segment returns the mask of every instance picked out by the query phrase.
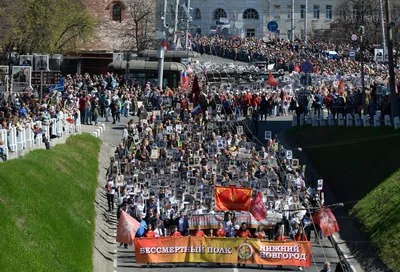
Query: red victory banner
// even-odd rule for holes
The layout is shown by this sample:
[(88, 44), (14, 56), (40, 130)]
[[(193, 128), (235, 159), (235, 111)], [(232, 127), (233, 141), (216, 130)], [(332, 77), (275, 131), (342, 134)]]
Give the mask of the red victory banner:
[(318, 225), (320, 227), (322, 232), (325, 237), (330, 236), (339, 231), (339, 227), (335, 217), (329, 207), (323, 206), (321, 209), (314, 214), (313, 219), (314, 223)]
[(124, 211), (122, 210), (118, 224), (117, 235), (116, 239), (117, 241), (118, 242), (127, 244), (132, 245), (137, 231), (140, 226), (140, 223)]
[(277, 86), (278, 84), (278, 83), (272, 74), (273, 73), (269, 73), (268, 79), (267, 80), (267, 84), (270, 86)]
[(250, 212), (258, 222), (265, 219), (267, 213), (261, 192), (258, 192), (251, 202)]
[(216, 210), (229, 211), (249, 211), (251, 202), (252, 190), (251, 188), (237, 188), (234, 186), (225, 187), (219, 186), (215, 186), (215, 200)]
[(274, 241), (261, 241), (257, 239), (233, 238), (215, 238), (189, 236), (177, 238), (149, 238), (135, 239), (135, 253), (136, 263), (177, 263), (181, 262), (190, 263), (222, 263), (245, 264), (279, 265), (308, 267), (311, 266), (311, 253), (312, 243), (299, 241), (282, 242)]

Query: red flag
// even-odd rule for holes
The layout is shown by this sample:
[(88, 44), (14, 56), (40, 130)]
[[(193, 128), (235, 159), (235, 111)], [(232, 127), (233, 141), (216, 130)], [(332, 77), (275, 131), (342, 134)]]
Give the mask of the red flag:
[(249, 211), (251, 202), (252, 188), (236, 188), (236, 186), (223, 187), (221, 186), (215, 186), (215, 200), (216, 210), (229, 211)]
[(195, 105), (198, 103), (200, 94), (200, 89), (197, 76), (195, 76), (192, 87), (192, 89), (190, 97), (190, 101)]
[(321, 228), (322, 232), (325, 237), (330, 236), (339, 231), (339, 227), (335, 217), (332, 212), (327, 206), (323, 206), (321, 209), (314, 214), (313, 219), (314, 223), (317, 224)]
[(298, 73), (299, 72), (301, 71), (300, 67), (297, 65), (295, 65), (294, 70), (294, 71)]
[(71, 124), (74, 124), (74, 119), (69, 117), (69, 118), (66, 119), (67, 122)]
[(278, 84), (276, 80), (273, 76), (272, 73), (269, 73), (268, 80), (267, 79), (267, 84), (271, 86), (277, 86)]
[(140, 226), (140, 223), (124, 211), (122, 210), (119, 220), (118, 224), (117, 235), (116, 241), (122, 243), (128, 244), (131, 245), (133, 244), (136, 233)]
[(251, 203), (250, 212), (255, 218), (258, 221), (265, 219), (267, 213), (261, 192), (258, 192), (256, 196), (252, 199)]
[(165, 52), (168, 52), (168, 46), (167, 41), (164, 37), (162, 40), (162, 47), (164, 48)]
[(341, 79), (338, 86), (338, 92), (339, 94), (343, 94), (344, 92), (344, 78), (341, 78)]

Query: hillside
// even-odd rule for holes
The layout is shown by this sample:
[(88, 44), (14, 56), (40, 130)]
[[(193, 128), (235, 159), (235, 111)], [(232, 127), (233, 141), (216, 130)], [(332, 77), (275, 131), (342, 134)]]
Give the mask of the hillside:
[(305, 152), (315, 168), (323, 178), (329, 188), (341, 202), (344, 202), (351, 215), (357, 217), (362, 224), (362, 228), (368, 236), (372, 243), (379, 251), (379, 257), (386, 265), (394, 271), (400, 271), (399, 265), (400, 253), (400, 221), (398, 217), (400, 210), (400, 164), (398, 160), (400, 152), (400, 131), (396, 131), (391, 128), (384, 128), (326, 127), (322, 128), (302, 127), (297, 127), (288, 131), (287, 135)]
[(94, 233), (94, 204), (95, 190), (97, 183), (98, 161), (98, 155), (100, 148), (100, 140), (89, 135), (79, 135), (68, 138), (66, 144), (56, 146), (50, 150), (36, 150), (19, 159), (8, 161), (0, 164), (0, 209), (1, 213), (0, 228), (0, 266), (2, 271), (92, 271), (92, 249)]

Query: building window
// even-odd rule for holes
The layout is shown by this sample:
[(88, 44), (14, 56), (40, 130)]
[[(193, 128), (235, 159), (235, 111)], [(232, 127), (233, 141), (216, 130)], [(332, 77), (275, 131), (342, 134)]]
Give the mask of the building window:
[(332, 19), (332, 5), (326, 5), (326, 14), (325, 18), (328, 20)]
[(122, 18), (122, 14), (121, 9), (122, 11), (121, 4), (117, 3), (113, 5), (112, 10), (112, 20), (114, 21), (121, 22)]
[(248, 9), (244, 11), (243, 15), (243, 19), (259, 19), (259, 13), (254, 9)]
[(314, 5), (313, 8), (313, 19), (319, 19), (320, 17), (320, 6), (318, 5)]
[(274, 5), (274, 9), (273, 11), (274, 15), (274, 19), (280, 19), (280, 5)]
[(279, 39), (280, 37), (280, 30), (278, 29), (275, 33), (275, 39)]
[(194, 19), (201, 19), (201, 12), (199, 8), (196, 8), (194, 11)]
[(301, 30), (301, 39), (304, 40), (305, 40), (305, 30), (303, 30), (305, 29)]
[(292, 5), (288, 5), (287, 8), (287, 19), (291, 19), (292, 15)]
[(305, 19), (306, 7), (305, 5), (301, 5), (300, 13), (300, 17), (301, 19)]
[(291, 40), (291, 36), (292, 32), (293, 31), (289, 30), (287, 32), (287, 39)]
[(255, 37), (255, 29), (247, 29), (246, 32), (246, 37), (249, 38)]
[(216, 9), (214, 12), (214, 18), (215, 20), (219, 20), (221, 18), (227, 18), (227, 15), (224, 9), (218, 8), (220, 9)]

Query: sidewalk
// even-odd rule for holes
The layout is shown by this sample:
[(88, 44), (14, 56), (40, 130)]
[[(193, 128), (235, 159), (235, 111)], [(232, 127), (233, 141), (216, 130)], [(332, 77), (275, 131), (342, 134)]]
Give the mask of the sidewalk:
[[(349, 216), (342, 206), (333, 211), (340, 228), (340, 231), (332, 236), (334, 241), (337, 243), (339, 252), (347, 261), (351, 269), (350, 271), (357, 272), (369, 271), (380, 272), (384, 272), (389, 271), (381, 261), (376, 256), (376, 251), (362, 233), (359, 226), (354, 218)], [(313, 167), (311, 162), (308, 160), (307, 155), (303, 152), (294, 149), (297, 148), (291, 139), (283, 132), (278, 135), (279, 141), (283, 144), (286, 149), (292, 150), (293, 156), (299, 159), (301, 165), (306, 165), (306, 176), (307, 180), (311, 180), (315, 183), (320, 176)], [(339, 203), (337, 199), (331, 191), (328, 188), (325, 192), (325, 204)]]

